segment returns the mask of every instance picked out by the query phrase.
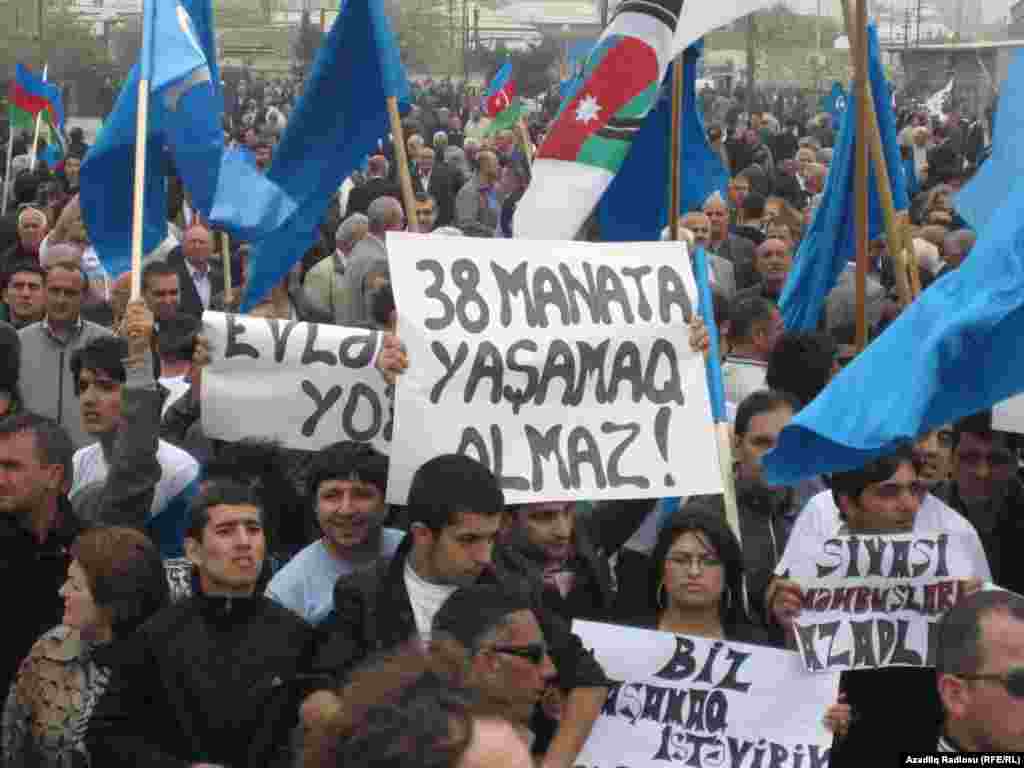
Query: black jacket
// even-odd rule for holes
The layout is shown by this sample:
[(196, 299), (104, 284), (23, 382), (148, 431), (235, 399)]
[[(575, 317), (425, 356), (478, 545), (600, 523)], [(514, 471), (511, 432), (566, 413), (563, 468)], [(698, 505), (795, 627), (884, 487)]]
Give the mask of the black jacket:
[(316, 646), (316, 632), (311, 626), (273, 601), (261, 596), (249, 598), (212, 597), (199, 593), (159, 613), (142, 626), (121, 653), (106, 691), (90, 720), (86, 743), (94, 765), (107, 767), (181, 768), (202, 761), (233, 767), (288, 765), (290, 733), (297, 723), (299, 705), (307, 690), (318, 687), (309, 675)]
[(85, 526), (74, 516), (69, 502), (62, 496), (58, 508), (58, 520), (42, 544), (9, 513), (0, 514), (0, 583), (6, 584), (12, 596), (17, 595), (17, 607), (5, 623), (4, 630), (0, 634), (0, 690), (5, 696), (21, 662), (39, 636), (60, 623), (63, 615), (63, 599), (57, 594), (67, 577), (67, 570), (71, 560), (67, 550)]
[(394, 197), (402, 202), (401, 192), (399, 186), (388, 179), (375, 177), (369, 179), (362, 185), (356, 187), (350, 191), (347, 206), (344, 217), (347, 218), (355, 213), (367, 214), (369, 205), (377, 198), (385, 196)]
[[(179, 245), (168, 254), (167, 263), (177, 270), (179, 281), (179, 312), (198, 318), (202, 317), (204, 309), (201, 299), (196, 289)], [(211, 268), (208, 273), (208, 277), (211, 287), (211, 304), (214, 297), (224, 292), (224, 279), (222, 270), (218, 273)]]
[[(380, 561), (376, 566), (339, 579), (334, 591), (334, 609), (321, 627), (329, 634), (316, 666), (342, 683), (355, 666), (370, 656), (397, 648), (416, 636), (415, 620), (404, 578), (405, 563), (412, 546), (412, 536), (406, 536), (393, 558)], [(538, 618), (558, 674), (560, 686), (565, 689), (607, 685), (607, 680), (600, 666), (591, 653), (585, 650), (579, 638), (572, 634), (567, 623), (543, 607), (542, 585), (503, 570), (497, 558), (495, 567), (484, 572), (480, 579), (480, 583), (498, 583), (527, 595)]]
[[(597, 621), (613, 621), (615, 617), (615, 589), (608, 558), (621, 548), (643, 522), (654, 506), (656, 499), (643, 499), (605, 502), (597, 505), (590, 511), (581, 510), (577, 511), (573, 542), (576, 551), (571, 563), (575, 576), (573, 587), (564, 599), (554, 588), (544, 586), (542, 595), (545, 607), (569, 622), (576, 618)], [(516, 532), (497, 549), (495, 555), (503, 570), (514, 573), (523, 578), (542, 583), (544, 565), (543, 554), (532, 547), (520, 533)]]

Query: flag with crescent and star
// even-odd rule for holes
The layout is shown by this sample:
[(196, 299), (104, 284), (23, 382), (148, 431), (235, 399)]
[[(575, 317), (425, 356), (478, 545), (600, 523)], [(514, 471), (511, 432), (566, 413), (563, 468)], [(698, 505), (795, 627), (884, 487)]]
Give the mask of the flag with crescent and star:
[(494, 118), (512, 105), (517, 93), (517, 86), (516, 81), (512, 76), (512, 67), (510, 61), (506, 61), (496, 74), (484, 94), (482, 107), (487, 117)]
[(534, 239), (573, 239), (619, 170), (645, 117), (656, 103), (660, 83), (672, 58), (674, 34), (682, 0), (626, 0), (619, 5), (612, 19), (588, 57), (582, 74), (564, 100), (546, 138), (537, 153), (532, 170), (533, 179), (518, 206), (514, 222), (515, 236)]

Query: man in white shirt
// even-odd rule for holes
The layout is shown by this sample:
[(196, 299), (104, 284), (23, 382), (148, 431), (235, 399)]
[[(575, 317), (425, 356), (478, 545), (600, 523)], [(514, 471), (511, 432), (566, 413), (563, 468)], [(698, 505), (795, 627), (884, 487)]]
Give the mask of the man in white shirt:
[(321, 537), (298, 553), (270, 581), (266, 594), (316, 626), (323, 622), (333, 608), (333, 591), (338, 579), (384, 558), (393, 556), (405, 534), (401, 530), (381, 526), (388, 512), (385, 500), (388, 458), (367, 444), (343, 440), (319, 452), (310, 482), (310, 507), (315, 510)]
[(777, 342), (784, 330), (783, 322), (778, 308), (768, 299), (759, 296), (738, 299), (730, 309), (730, 352), (722, 366), (726, 400), (738, 407), (752, 392), (767, 388), (765, 383), (768, 362)]
[(180, 297), (180, 309), (182, 313), (200, 317), (205, 310), (209, 309), (212, 298), (223, 291), (223, 275), (211, 275), (210, 260), (213, 253), (213, 235), (203, 224), (194, 224), (185, 231), (179, 259), (175, 260), (169, 257), (169, 262), (178, 266)]

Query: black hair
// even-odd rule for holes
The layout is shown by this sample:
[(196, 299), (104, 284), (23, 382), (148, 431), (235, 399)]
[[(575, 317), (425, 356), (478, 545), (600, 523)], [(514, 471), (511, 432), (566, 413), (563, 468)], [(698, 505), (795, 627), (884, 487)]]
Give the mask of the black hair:
[(349, 480), (367, 483), (377, 488), (382, 495), (386, 494), (386, 487), (389, 464), (388, 456), (376, 450), (371, 444), (353, 441), (339, 441), (320, 451), (315, 458), (313, 468), (310, 474), (308, 488), (311, 505), (315, 510), (317, 494), (322, 483), (332, 480)]
[(159, 333), (156, 338), (160, 356), (174, 361), (187, 362), (192, 360), (195, 347), (195, 337), (201, 328), (201, 323), (197, 317), (191, 315), (179, 313), (167, 321), (161, 321)]
[(411, 483), (407, 504), (410, 523), (421, 523), (435, 533), (456, 523), (459, 515), (465, 513), (493, 516), (501, 514), (504, 508), (504, 494), (497, 479), (485, 465), (467, 456), (456, 454), (444, 454), (427, 461), (416, 472)]
[(776, 390), (765, 389), (753, 392), (742, 401), (737, 409), (734, 424), (734, 431), (737, 436), (744, 436), (748, 431), (751, 420), (757, 415), (772, 412), (782, 407), (789, 407), (794, 414), (800, 410), (800, 403), (795, 396), (787, 392)]
[(785, 332), (779, 339), (770, 356), (766, 376), (767, 387), (788, 392), (797, 397), (803, 407), (812, 401), (825, 387), (831, 377), (835, 358), (836, 344), (828, 334), (820, 332), (800, 332)]
[(912, 443), (904, 441), (897, 444), (892, 451), (884, 456), (873, 459), (858, 469), (833, 473), (830, 478), (832, 493), (838, 507), (839, 497), (844, 495), (857, 501), (866, 488), (871, 485), (884, 482), (893, 476), (903, 464), (911, 464), (918, 472), (921, 464), (915, 459)]
[(46, 272), (39, 264), (31, 261), (23, 260), (9, 267), (2, 279), (2, 290), (6, 290), (15, 274), (22, 273), (31, 273), (37, 275), (45, 282)]
[(956, 447), (959, 443), (962, 434), (967, 433), (981, 437), (987, 441), (991, 441), (994, 433), (993, 427), (992, 414), (991, 410), (984, 410), (959, 419), (953, 426), (953, 446)]
[(1024, 621), (1024, 597), (1016, 593), (1001, 589), (993, 589), (976, 592), (958, 601), (941, 619), (938, 626), (938, 639), (936, 647), (936, 669), (939, 674), (966, 675), (976, 674), (984, 664), (981, 622), (989, 615), (996, 612), (1005, 612), (1018, 621)]
[(272, 548), (274, 552), (289, 556), (297, 552), (315, 539), (315, 528), (304, 499), (289, 476), (289, 453), (275, 442), (250, 438), (225, 444), (214, 459), (206, 463), (203, 470), (206, 477), (219, 482), (226, 479), (231, 482), (244, 484), (251, 488), (263, 512), (262, 516), (268, 543), (268, 549)]
[(681, 535), (688, 532), (700, 533), (714, 550), (725, 571), (724, 588), (719, 614), (727, 637), (735, 628), (746, 621), (743, 603), (743, 585), (744, 563), (741, 546), (735, 535), (722, 516), (714, 507), (710, 498), (696, 497), (691, 499), (667, 521), (660, 533), (651, 554), (651, 579), (648, 596), (651, 603), (650, 609), (658, 611), (658, 593), (663, 584), (665, 563), (669, 550)]
[[(742, 211), (745, 216), (751, 218), (760, 218), (764, 216), (764, 212), (766, 200), (765, 196), (759, 192), (755, 191), (750, 191), (744, 198), (742, 205)], [(751, 181), (753, 183), (752, 176), (747, 176)]]
[(204, 531), (210, 520), (210, 509), (223, 505), (242, 506), (252, 506), (260, 510), (261, 523), (264, 517), (262, 502), (254, 486), (229, 478), (219, 477), (206, 482), (199, 493), (193, 499), (190, 506), (189, 522), (185, 534), (186, 538), (190, 538), (201, 542)]
[(141, 284), (144, 289), (147, 287), (148, 281), (151, 277), (177, 275), (177, 270), (173, 267), (165, 262), (160, 260), (153, 260), (144, 267), (141, 274)]
[(371, 299), (371, 312), (373, 320), (377, 325), (382, 327), (387, 326), (396, 307), (393, 290), (390, 281), (382, 285), (373, 292)]
[(70, 362), (70, 369), (72, 373), (74, 390), (76, 397), (80, 394), (78, 382), (82, 370), (89, 370), (106, 373), (110, 378), (122, 383), (126, 382), (126, 371), (124, 365), (124, 360), (128, 355), (128, 342), (120, 337), (110, 336), (104, 336), (93, 339), (84, 346), (73, 353)]
[(753, 296), (740, 299), (734, 302), (730, 309), (729, 316), (730, 327), (729, 332), (730, 339), (737, 341), (749, 341), (756, 325), (770, 320), (775, 309), (775, 304), (769, 300), (762, 297)]
[(533, 609), (530, 601), (522, 594), (503, 585), (493, 584), (480, 584), (460, 588), (447, 598), (435, 615), (432, 624), (432, 631), (435, 636), (443, 633), (455, 639), (471, 654), (478, 650), (482, 641), (500, 627), (510, 614)]
[(34, 435), (37, 457), (41, 463), (49, 465), (59, 465), (63, 467), (65, 484), (70, 486), (73, 476), (73, 457), (75, 449), (67, 431), (53, 419), (28, 411), (23, 411), (0, 419), (0, 437), (9, 437), (21, 433), (30, 433)]

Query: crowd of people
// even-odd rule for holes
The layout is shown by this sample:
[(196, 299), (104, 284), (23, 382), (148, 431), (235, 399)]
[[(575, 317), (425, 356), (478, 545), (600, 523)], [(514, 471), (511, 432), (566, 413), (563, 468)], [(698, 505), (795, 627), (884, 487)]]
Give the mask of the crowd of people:
[[(438, 455), (417, 469), (405, 507), (385, 504), (389, 458), (369, 445), (348, 441), (311, 453), (259, 441), (223, 442), (203, 434), (201, 381), (211, 354), (200, 321), (205, 310), (238, 308), (248, 284), (248, 243), (232, 243), (229, 258), (173, 176), (168, 240), (144, 259), (141, 300), (130, 300), (130, 275), (108, 275), (89, 241), (76, 194), (85, 144), (76, 136), (59, 168), (20, 169), (12, 181), (13, 208), (0, 221), (3, 323), (0, 330), (0, 572), (16, 604), (0, 645), (3, 761), (6, 766), (335, 766), (571, 768), (606, 703), (612, 681), (570, 627), (577, 618), (790, 649), (810, 563), (786, 544), (798, 535), (949, 531), (968, 538), (979, 552), (966, 595), (941, 621), (935, 667), (844, 671), (837, 699), (820, 714), (834, 735), (829, 765), (888, 764), (904, 751), (1023, 751), (1024, 575), (1024, 499), (1017, 437), (994, 430), (989, 412), (946, 426), (862, 467), (784, 488), (768, 484), (760, 465), (782, 430), (854, 354), (854, 272), (848, 269), (830, 295), (817, 332), (787, 332), (777, 304), (828, 176), (833, 135), (827, 121), (730, 110), (707, 128), (709, 141), (731, 172), (730, 186), (683, 216), (683, 236), (707, 249), (734, 445), (739, 531), (726, 524), (722, 497), (506, 504), (500, 481), (486, 466), (464, 455)], [(408, 228), (450, 237), (511, 237), (514, 208), (530, 179), (530, 157), (545, 128), (544, 115), (532, 117), (529, 134), (490, 130), (475, 103), (448, 85), (423, 86), (402, 126), (417, 210), (405, 210), (393, 140), (389, 136), (333, 197), (316, 244), (252, 314), (383, 330), (376, 366), (391, 384), (416, 364), (395, 334), (397, 313), (389, 275), (387, 234)], [(991, 117), (975, 123), (914, 112), (901, 116), (903, 151), (917, 191), (911, 213), (916, 260), (924, 286), (968, 259), (975, 236), (953, 209), (952, 192), (976, 170), (991, 132)], [(267, 168), (301, 84), (250, 80), (231, 94), (226, 108), (228, 137)], [(871, 242), (867, 316), (875, 334), (901, 312), (885, 238)], [(691, 344), (709, 355), (709, 335), (698, 320)]]

